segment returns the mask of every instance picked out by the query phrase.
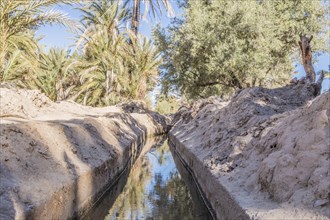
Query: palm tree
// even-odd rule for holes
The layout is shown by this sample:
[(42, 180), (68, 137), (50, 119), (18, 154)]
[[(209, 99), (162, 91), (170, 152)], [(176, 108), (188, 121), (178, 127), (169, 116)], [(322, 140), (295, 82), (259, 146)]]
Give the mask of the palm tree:
[[(131, 33), (130, 38), (131, 43), (126, 46), (124, 51), (125, 55), (125, 66), (129, 68), (126, 72), (126, 77), (119, 80), (124, 80), (129, 83), (128, 90), (128, 97), (135, 99), (144, 99), (147, 93), (147, 92), (151, 91), (157, 82), (159, 73), (158, 68), (161, 63), (160, 55), (152, 44), (151, 41), (141, 35), (135, 36), (134, 37)], [(131, 40), (135, 38), (137, 40)]]
[(39, 63), (37, 68), (30, 67), (33, 69), (33, 75), (30, 80), (25, 80), (26, 87), (34, 89), (38, 89), (45, 93), (48, 97), (54, 101), (59, 101), (67, 99), (75, 88), (79, 85), (79, 77), (76, 69), (78, 62), (76, 58), (68, 55), (70, 54), (63, 49), (59, 49), (51, 48), (48, 53), (41, 53), (39, 57)]
[(123, 34), (121, 33), (124, 28), (124, 23), (128, 18), (129, 12), (116, 0), (104, 0), (90, 3), (81, 9), (84, 15), (82, 22), (85, 27), (81, 30), (82, 34), (78, 38), (77, 43), (77, 47), (83, 50), (84, 58), (82, 62), (81, 82), (83, 83), (79, 96), (75, 97), (77, 100), (89, 105), (104, 105), (105, 103), (109, 104), (109, 101), (107, 101), (110, 97), (114, 98), (113, 94), (118, 87), (118, 84), (116, 80), (120, 74), (121, 55), (121, 49), (126, 42)]
[[(29, 75), (31, 71), (30, 67), (36, 67), (38, 62), (37, 59), (36, 52), (38, 48), (36, 41), (38, 41), (34, 38), (34, 34), (30, 31), (25, 32), (11, 37), (10, 42), (15, 42), (16, 46), (9, 46), (7, 50), (3, 55), (3, 60), (0, 67), (0, 82), (5, 81), (9, 81), (23, 78), (23, 75)], [(6, 58), (4, 61), (4, 57)]]
[(81, 36), (78, 37), (77, 46), (83, 53), (84, 58), (81, 63), (80, 81), (82, 85), (79, 92), (73, 99), (86, 105), (99, 106), (113, 104), (117, 103), (126, 99), (143, 99), (150, 88), (154, 86), (158, 75), (158, 67), (160, 63), (159, 55), (156, 51), (151, 42), (139, 35), (136, 36), (125, 29), (125, 23), (129, 17), (129, 13), (126, 7), (116, 0), (103, 0), (87, 4), (82, 10), (84, 14), (82, 21), (84, 25)]
[(81, 31), (82, 33), (77, 42), (78, 47), (84, 41), (88, 41), (89, 38), (99, 32), (106, 31), (110, 35), (116, 37), (124, 27), (124, 22), (128, 21), (129, 11), (124, 8), (126, 7), (121, 7), (121, 2), (117, 0), (99, 0), (101, 1), (92, 2), (88, 4), (84, 7), (80, 9), (83, 13), (82, 22), (84, 26)]
[(119, 219), (139, 219), (141, 216), (141, 214), (149, 213), (151, 212), (150, 208), (145, 201), (145, 196), (147, 192), (146, 188), (152, 177), (151, 174), (151, 164), (147, 157), (143, 156), (137, 160), (131, 170), (125, 186), (122, 193), (118, 197), (113, 205), (109, 211), (109, 214), (104, 219), (113, 219), (114, 216)]
[(121, 35), (114, 39), (105, 32), (100, 35), (95, 35), (91, 37), (89, 41), (84, 54), (84, 58), (81, 62), (80, 80), (82, 84), (80, 93), (85, 97), (79, 100), (86, 105), (101, 105), (105, 104), (105, 99), (110, 97), (112, 93), (116, 93), (118, 89), (118, 83), (117, 79), (121, 76), (121, 71), (120, 67), (122, 62), (120, 55), (121, 45), (125, 43), (124, 39)]
[(131, 30), (134, 34), (137, 37), (139, 25), (141, 17), (141, 3), (143, 2), (145, 7), (144, 8), (144, 16), (145, 18), (148, 13), (152, 13), (153, 17), (155, 17), (157, 13), (161, 14), (162, 12), (162, 8), (161, 4), (162, 4), (169, 15), (173, 15), (173, 10), (172, 8), (169, 0), (126, 0), (126, 4), (129, 2), (133, 3), (132, 4), (132, 11)]
[(80, 73), (80, 80), (82, 84), (80, 88), (80, 99), (77, 95), (76, 100), (86, 105), (100, 106), (103, 105), (115, 104), (126, 99), (144, 99), (148, 91), (152, 90), (158, 79), (158, 67), (161, 61), (159, 54), (149, 40), (139, 35), (137, 40), (131, 41), (131, 44), (121, 33), (114, 41), (108, 34), (103, 32), (103, 34), (92, 36), (88, 42), (82, 63), (83, 67)]
[(14, 67), (8, 64), (17, 62), (18, 58), (17, 54), (21, 54), (22, 51), (29, 56), (35, 56), (36, 50), (38, 48), (37, 41), (34, 37), (34, 30), (43, 25), (57, 23), (67, 26), (74, 29), (74, 22), (67, 17), (66, 15), (59, 11), (54, 9), (46, 9), (49, 7), (61, 3), (73, 3), (77, 0), (26, 0), (22, 1), (12, 0), (1, 0), (0, 5), (0, 65), (1, 63), (0, 72), (0, 81), (9, 78), (4, 76), (6, 69), (8, 74), (9, 67)]

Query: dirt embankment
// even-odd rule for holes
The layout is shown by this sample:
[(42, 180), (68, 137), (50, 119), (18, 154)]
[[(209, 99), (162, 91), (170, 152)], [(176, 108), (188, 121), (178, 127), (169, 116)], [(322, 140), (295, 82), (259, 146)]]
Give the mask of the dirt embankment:
[(123, 171), (126, 166), (134, 162), (146, 142), (148, 136), (162, 133), (166, 131), (166, 118), (158, 114), (142, 109), (137, 105), (131, 103), (126, 105), (102, 108), (92, 108), (69, 102), (54, 103), (38, 91), (30, 90), (23, 90), (1, 86), (0, 91), (0, 145), (1, 149), (0, 168), (0, 219), (22, 219), (26, 218), (41, 219), (64, 219), (77, 216), (83, 216), (108, 185)]
[(216, 97), (200, 101), (189, 107), (182, 107), (173, 119), (176, 123), (170, 132), (170, 140), (184, 159), (190, 166), (199, 180), (200, 184), (213, 207), (216, 211), (219, 219), (330, 219), (330, 206), (329, 202), (330, 190), (330, 127), (329, 123), (330, 113), (330, 93), (327, 92), (315, 98), (314, 94), (315, 88), (301, 81), (297, 84), (275, 89), (252, 88), (239, 91), (230, 101), (224, 101)]

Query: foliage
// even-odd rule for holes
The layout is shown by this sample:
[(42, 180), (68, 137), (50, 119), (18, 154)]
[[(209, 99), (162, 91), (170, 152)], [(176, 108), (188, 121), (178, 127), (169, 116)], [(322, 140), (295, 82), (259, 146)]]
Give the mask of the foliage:
[(46, 24), (60, 23), (73, 29), (74, 23), (64, 14), (56, 10), (48, 8), (59, 3), (73, 3), (77, 0), (36, 0), (20, 1), (6, 0), (1, 2), (0, 27), (4, 34), (0, 36), (0, 56), (2, 65), (0, 71), (0, 81), (14, 81), (21, 86), (26, 88), (39, 89), (54, 101), (58, 101), (68, 99), (76, 101), (86, 105), (99, 106), (109, 105), (130, 99), (145, 99), (148, 92), (155, 86), (158, 79), (158, 68), (161, 62), (160, 56), (156, 49), (148, 39), (139, 34), (135, 35), (124, 26), (131, 17), (130, 11), (122, 1), (108, 0), (81, 2), (81, 10), (83, 14), (80, 27), (77, 33), (77, 47), (73, 54), (62, 49), (51, 49), (46, 53), (41, 49), (35, 36), (35, 30), (40, 26)]
[[(154, 190), (150, 193), (149, 197), (152, 198), (151, 201), (153, 203), (154, 207), (153, 213), (157, 214), (157, 219), (165, 220), (170, 219), (180, 219), (184, 220), (195, 219), (194, 214), (192, 210), (195, 208), (189, 191), (180, 175), (178, 171), (174, 171), (176, 172), (171, 172), (170, 176), (168, 180), (164, 180), (161, 174), (156, 174), (154, 178), (155, 183)], [(170, 212), (166, 210), (171, 210)]]
[(237, 89), (254, 86), (276, 87), (286, 82), (293, 70), (293, 59), (298, 59), (298, 39), (300, 33), (314, 35), (313, 48), (317, 51), (324, 51), (328, 49), (327, 44), (329, 40), (325, 29), (327, 21), (326, 16), (329, 6), (320, 1), (256, 1), (252, 0), (242, 1), (230, 1), (222, 0), (212, 1), (203, 0), (199, 1), (187, 1), (183, 20), (174, 20), (173, 24), (166, 30), (154, 30), (155, 40), (159, 50), (163, 53), (165, 64), (162, 71), (163, 91), (166, 95), (171, 89), (178, 90), (189, 98), (207, 97), (213, 95), (219, 95), (226, 96), (231, 94)]
[[(161, 4), (162, 2), (162, 4), (169, 15), (173, 15), (173, 10), (172, 8), (169, 0), (156, 0), (158, 1), (150, 0), (125, 0), (125, 5), (131, 5), (132, 16), (131, 19), (131, 30), (134, 34), (136, 37), (138, 34), (138, 30), (141, 17), (141, 3), (144, 3), (145, 8), (143, 13), (144, 15), (144, 19), (148, 13), (153, 15), (154, 18), (157, 14), (162, 14), (162, 9)], [(132, 3), (130, 4), (127, 3)]]
[(71, 95), (72, 95), (74, 90), (79, 84), (79, 77), (76, 68), (78, 62), (74, 56), (70, 56), (66, 50), (60, 49), (55, 49), (53, 48), (47, 53), (42, 52), (39, 56), (37, 68), (34, 69), (32, 78), (24, 81), (27, 88), (38, 89), (47, 95), (51, 100), (55, 101), (59, 101), (67, 99)]
[(75, 1), (71, 0), (29, 0), (25, 1), (9, 0), (2, 0), (0, 4), (0, 64), (1, 62), (0, 71), (0, 81), (12, 80), (22, 76), (21, 74), (26, 74), (25, 60), (29, 60), (36, 59), (36, 53), (38, 48), (37, 41), (34, 37), (34, 30), (43, 25), (56, 23), (65, 25), (74, 29), (74, 23), (66, 15), (59, 11), (54, 9), (47, 9), (51, 6), (61, 3), (71, 3)]
[(142, 99), (146, 96), (147, 92), (151, 91), (157, 83), (158, 77), (158, 68), (161, 63), (161, 60), (159, 54), (154, 46), (151, 41), (144, 37), (140, 35), (136, 37), (131, 35), (129, 39), (135, 38), (135, 40), (129, 42), (125, 48), (124, 57), (124, 61), (125, 66), (129, 68), (126, 72), (125, 76), (121, 80), (121, 84), (125, 85), (128, 82), (127, 88), (125, 92), (126, 96), (133, 99)]
[(143, 104), (144, 102), (146, 108), (152, 110), (153, 108), (152, 98), (152, 94), (150, 93), (146, 95), (143, 101)]
[(146, 213), (150, 212), (148, 205), (144, 201), (144, 197), (147, 191), (146, 187), (150, 182), (152, 177), (151, 174), (151, 165), (147, 157), (142, 157), (137, 160), (134, 165), (130, 173), (125, 186), (122, 192), (118, 197), (113, 205), (109, 211), (109, 214), (104, 219), (111, 219), (115, 216), (120, 219), (139, 219), (141, 213)]
[(161, 95), (157, 97), (156, 111), (162, 114), (172, 114), (176, 112), (180, 106), (180, 104), (177, 99), (176, 97), (172, 96), (167, 97), (163, 95)]
[(120, 32), (124, 22), (127, 19), (128, 13), (125, 9), (122, 9), (117, 1), (105, 1), (101, 1), (88, 3), (85, 7), (81, 9), (84, 14), (82, 21), (84, 27), (81, 31), (81, 35), (78, 36), (77, 45), (78, 46), (82, 45), (83, 59), (82, 57), (81, 63), (80, 80), (82, 84), (79, 94), (74, 98), (79, 102), (89, 105), (99, 106), (117, 101), (115, 97), (111, 93), (117, 89), (118, 83), (117, 79), (120, 74), (122, 61), (120, 56), (125, 42), (124, 36)]
[[(168, 144), (164, 141), (163, 145), (156, 148), (152, 148), (150, 152), (146, 155), (137, 159), (130, 173), (125, 186), (123, 190), (114, 203), (105, 219), (151, 219), (156, 218), (161, 220), (176, 219), (194, 219), (196, 210), (192, 197), (184, 181), (177, 170), (173, 167), (174, 163)], [(159, 173), (159, 170), (164, 170), (164, 172)]]
[(128, 19), (128, 12), (125, 7), (120, 7), (120, 1), (107, 1), (103, 1), (90, 3), (82, 10), (85, 15), (82, 21), (84, 25), (83, 33), (78, 40), (78, 44), (82, 43), (83, 55), (81, 77), (81, 91), (76, 100), (88, 105), (99, 106), (113, 104), (128, 99), (144, 99), (148, 91), (152, 89), (156, 82), (158, 74), (158, 67), (161, 61), (156, 50), (149, 40), (139, 34), (134, 42), (131, 40), (133, 36), (130, 32), (125, 31), (123, 27), (124, 22)]
[(3, 58), (2, 65), (0, 68), (0, 81), (10, 81), (17, 80), (21, 82), (24, 81), (27, 76), (31, 75), (31, 67), (35, 67), (37, 64), (37, 56), (36, 52), (38, 48), (34, 35), (30, 30), (26, 32), (21, 34), (15, 37), (10, 37), (17, 46), (13, 47), (9, 47), (7, 51), (3, 53)]

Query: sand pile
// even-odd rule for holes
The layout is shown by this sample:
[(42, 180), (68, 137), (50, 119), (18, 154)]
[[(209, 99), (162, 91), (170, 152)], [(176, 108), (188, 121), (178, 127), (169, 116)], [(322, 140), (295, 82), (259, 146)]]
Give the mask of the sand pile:
[(329, 202), (330, 190), (330, 127), (329, 123), (330, 111), (330, 95), (329, 91), (314, 99), (314, 87), (301, 81), (296, 85), (292, 85), (276, 89), (252, 88), (239, 91), (230, 101), (224, 101), (216, 97), (212, 97), (206, 100), (202, 100), (189, 107), (182, 107), (174, 118), (175, 125), (171, 132), (172, 139), (183, 146), (182, 154), (191, 154), (198, 159), (193, 163), (202, 163), (203, 167), (211, 172), (214, 179), (226, 189), (251, 218), (264, 219), (297, 219), (326, 218), (330, 217), (330, 206)]
[(160, 115), (146, 110), (130, 113), (119, 106), (100, 108), (95, 108), (84, 106), (71, 102), (63, 102), (55, 103), (39, 92), (34, 90), (24, 90), (6, 86), (0, 86), (0, 146), (1, 150), (0, 165), (0, 219), (18, 219), (22, 218), (41, 219), (64, 219), (75, 216), (82, 216), (108, 185), (114, 181), (127, 165), (132, 164), (143, 149), (148, 136), (166, 132), (166, 119)]

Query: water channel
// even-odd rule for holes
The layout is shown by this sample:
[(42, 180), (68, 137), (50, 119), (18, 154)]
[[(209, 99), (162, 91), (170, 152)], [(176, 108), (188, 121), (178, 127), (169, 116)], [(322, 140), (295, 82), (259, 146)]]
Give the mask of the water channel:
[(84, 219), (104, 219), (108, 220), (123, 219), (145, 219), (150, 220), (154, 219), (165, 220), (202, 220), (213, 219), (201, 197), (190, 173), (186, 170), (174, 151), (168, 144), (165, 137), (153, 144), (148, 152), (141, 152), (141, 154), (132, 167), (125, 172), (119, 179), (102, 197), (97, 203), (93, 209)]

